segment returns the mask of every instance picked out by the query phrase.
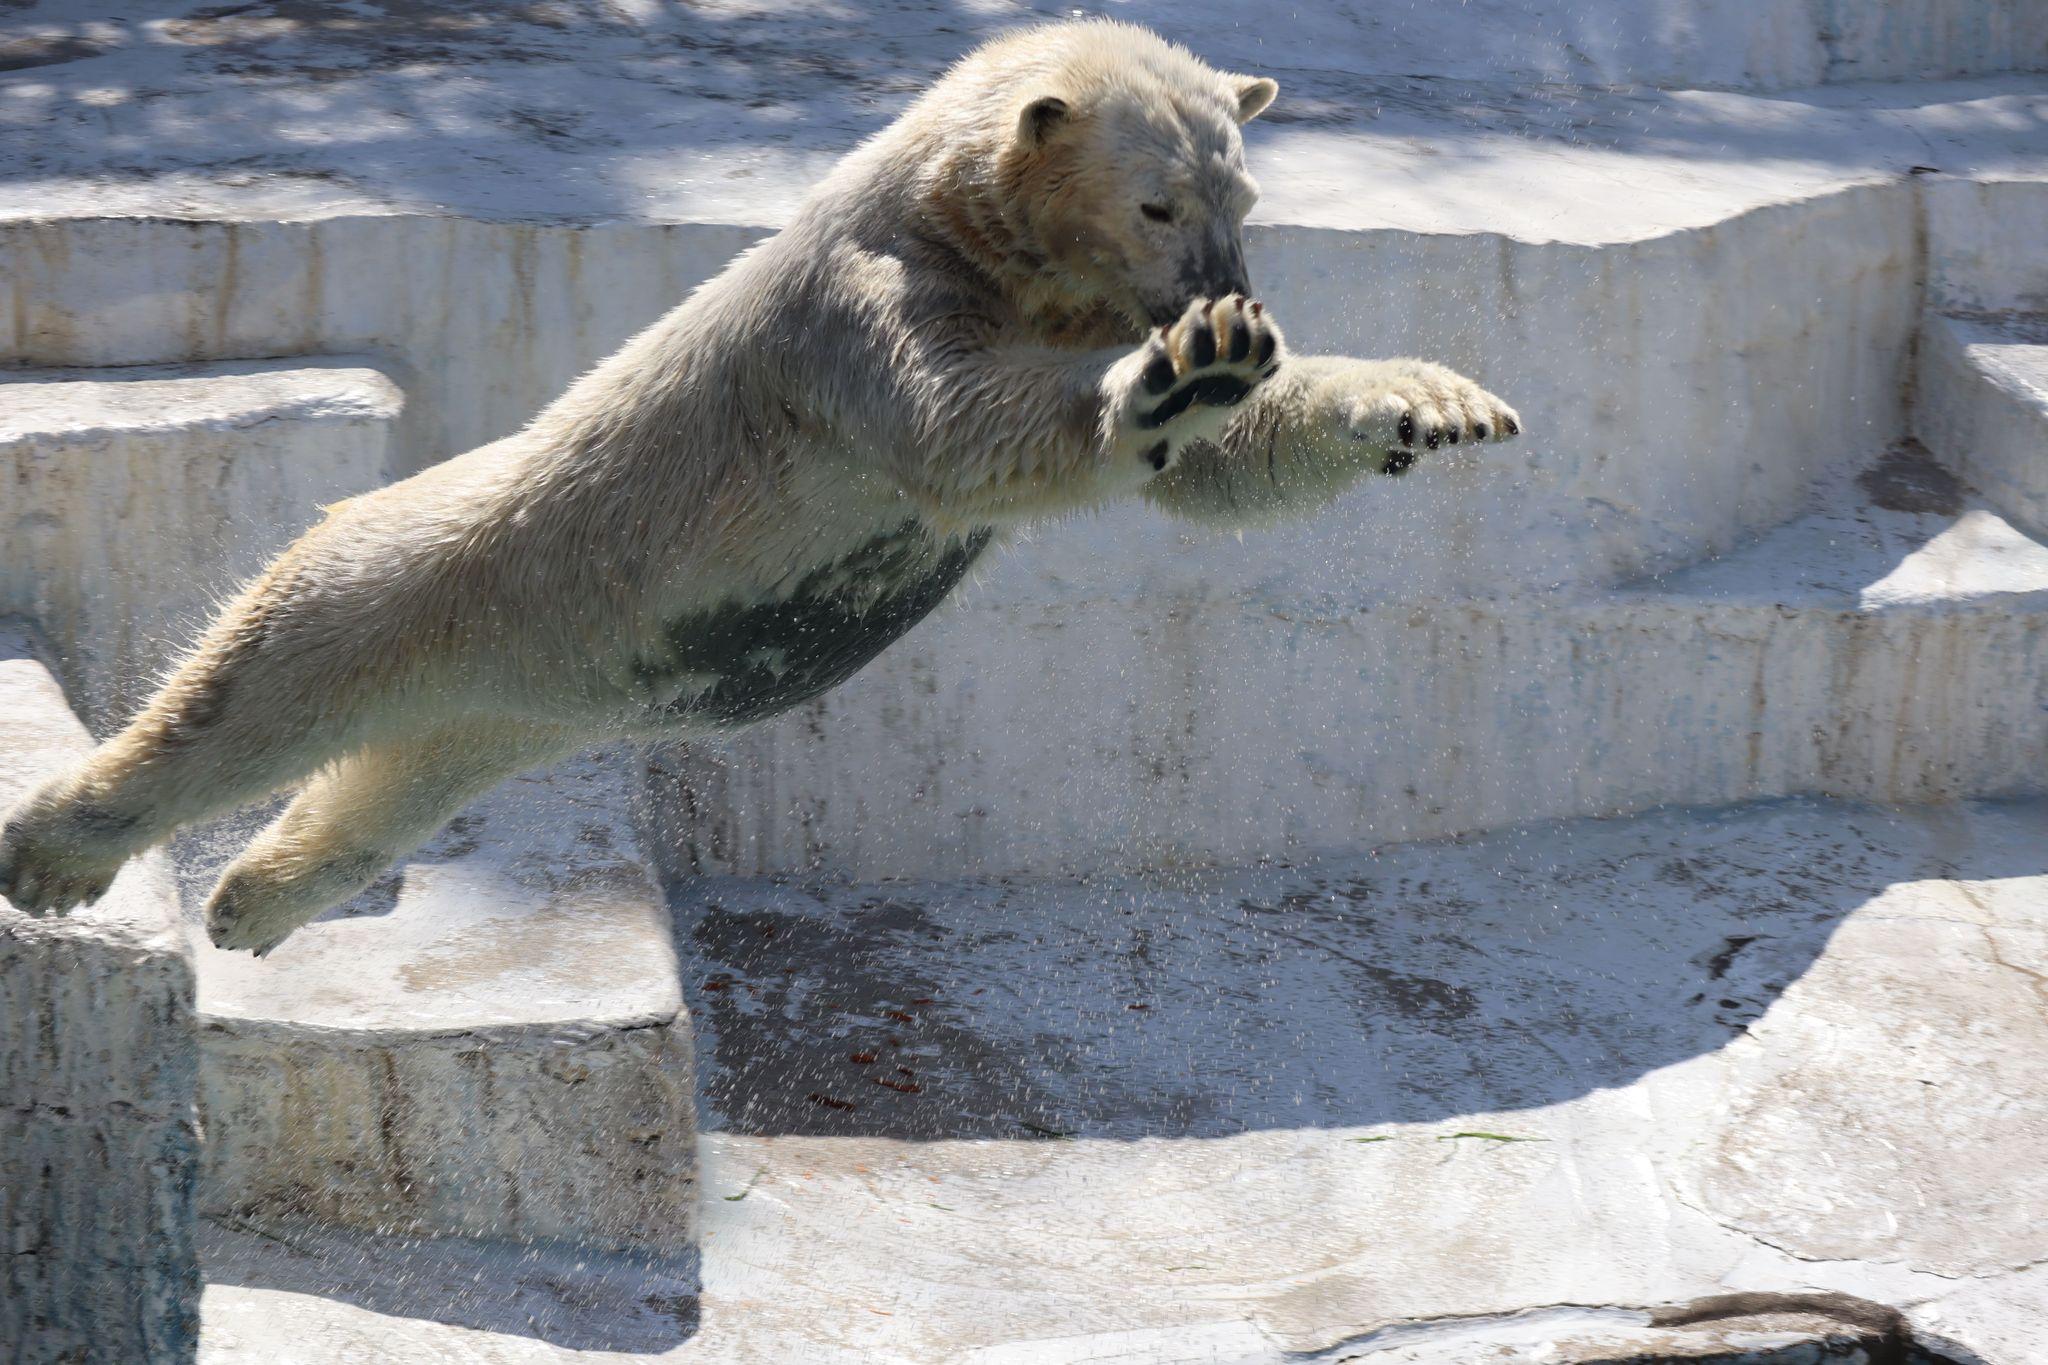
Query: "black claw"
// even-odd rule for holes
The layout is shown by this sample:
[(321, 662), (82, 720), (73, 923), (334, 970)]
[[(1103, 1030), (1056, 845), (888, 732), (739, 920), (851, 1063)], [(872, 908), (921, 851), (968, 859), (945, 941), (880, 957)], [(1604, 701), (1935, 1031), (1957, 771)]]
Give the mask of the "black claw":
[(1230, 330), (1228, 357), (1233, 364), (1244, 361), (1251, 351), (1252, 339), (1248, 324), (1241, 314), (1233, 320)]
[(1407, 449), (1388, 451), (1384, 469), (1385, 474), (1392, 476), (1398, 476), (1404, 473), (1415, 464), (1417, 457), (1414, 451)]
[(1415, 440), (1415, 428), (1412, 415), (1404, 413), (1399, 420), (1398, 427), (1398, 436), (1404, 446), (1412, 447)]
[(1169, 447), (1169, 443), (1162, 439), (1144, 452), (1142, 458), (1156, 471), (1163, 471), (1166, 466)]
[(1213, 326), (1205, 321), (1194, 329), (1190, 339), (1190, 353), (1193, 368), (1200, 369), (1214, 365), (1217, 353), (1217, 340)]
[(1162, 354), (1149, 363), (1143, 373), (1142, 382), (1147, 392), (1155, 395), (1162, 394), (1171, 389), (1175, 378), (1174, 366), (1170, 357)]

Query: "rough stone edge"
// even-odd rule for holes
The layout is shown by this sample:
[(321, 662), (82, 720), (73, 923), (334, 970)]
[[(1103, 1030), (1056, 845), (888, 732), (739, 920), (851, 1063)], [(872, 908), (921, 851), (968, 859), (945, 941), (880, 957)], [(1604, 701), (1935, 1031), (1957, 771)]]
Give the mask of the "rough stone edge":
[[(169, 1361), (191, 1359), (197, 1347), (200, 1276), (194, 1237), (199, 1138), (193, 1103), (198, 1071), (193, 964), (178, 925), (176, 893), (163, 854), (152, 853), (126, 868), (99, 907), (59, 920), (32, 920), (9, 908), (0, 912), (0, 1007), (7, 1009), (4, 1106), (0, 1108), (0, 1160), (41, 1167), (0, 1189), (0, 1207), (10, 1240), (0, 1339), (12, 1359), (26, 1363), (86, 1359)], [(52, 704), (53, 760), (84, 752), (90, 741), (57, 688), (47, 649), (20, 620), (0, 620), (0, 660), (25, 661), (44, 673)], [(14, 1042), (41, 1039), (38, 1056)], [(19, 793), (0, 793), (0, 809)], [(26, 977), (10, 986), (16, 968)]]
[[(210, 1119), (199, 1198), (206, 1214), (261, 1225), (308, 1221), (385, 1235), (573, 1243), (598, 1250), (682, 1254), (694, 1249), (696, 1188), (694, 1059), (687, 1017), (681, 1012), (643, 1025), (578, 1031), (548, 1028), (372, 1038), (270, 1025), (244, 1031), (238, 1021), (208, 1019), (201, 1028), (200, 1106)], [(231, 1096), (269, 1096), (267, 1108), (234, 1108)], [(432, 1104), (415, 1104), (411, 1096), (432, 1092)]]

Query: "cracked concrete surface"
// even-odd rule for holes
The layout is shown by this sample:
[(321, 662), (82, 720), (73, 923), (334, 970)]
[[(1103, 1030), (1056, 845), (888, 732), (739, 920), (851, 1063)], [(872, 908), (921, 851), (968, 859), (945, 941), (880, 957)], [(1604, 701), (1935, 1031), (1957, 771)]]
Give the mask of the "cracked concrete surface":
[[(2039, 1285), (2048, 1126), (2048, 1027), (2037, 975), (2048, 968), (2048, 804), (2019, 803), (1908, 810), (1797, 802), (1543, 826), (1292, 869), (1066, 884), (810, 883), (708, 878), (676, 888), (677, 928), (701, 1050), (703, 1220), (700, 1316), (668, 1327), (622, 1300), (614, 1329), (575, 1290), (519, 1278), (502, 1303), (467, 1280), (395, 1311), (366, 1290), (316, 1288), (284, 1253), (219, 1229), (206, 1320), (212, 1362), (275, 1360), (277, 1321), (318, 1361), (375, 1327), (385, 1347), (495, 1362), (566, 1360), (572, 1347), (679, 1361), (1361, 1361), (1887, 1360), (1886, 1332), (1937, 1359), (2028, 1362), (2048, 1323)], [(1736, 1293), (1763, 1295), (1732, 1317), (1666, 1309)], [(1858, 1318), (1901, 1306), (1904, 1336)]]

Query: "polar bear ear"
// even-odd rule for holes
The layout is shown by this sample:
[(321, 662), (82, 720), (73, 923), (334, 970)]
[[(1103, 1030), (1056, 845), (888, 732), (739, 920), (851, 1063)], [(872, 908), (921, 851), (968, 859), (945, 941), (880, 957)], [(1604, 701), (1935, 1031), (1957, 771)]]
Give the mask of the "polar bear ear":
[(1264, 111), (1278, 95), (1278, 85), (1273, 79), (1261, 77), (1233, 76), (1228, 78), (1237, 102), (1239, 124), (1247, 123)]
[(1025, 147), (1042, 146), (1071, 115), (1070, 105), (1064, 99), (1048, 95), (1034, 99), (1025, 105), (1019, 116), (1018, 139)]

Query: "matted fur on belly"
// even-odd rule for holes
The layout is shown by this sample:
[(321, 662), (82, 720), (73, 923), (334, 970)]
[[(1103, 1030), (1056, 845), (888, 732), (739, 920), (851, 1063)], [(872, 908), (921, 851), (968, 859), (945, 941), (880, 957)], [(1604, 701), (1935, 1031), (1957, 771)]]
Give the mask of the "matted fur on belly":
[(677, 617), (664, 626), (661, 645), (634, 660), (634, 680), (653, 704), (653, 721), (721, 729), (760, 720), (815, 697), (851, 677), (943, 601), (989, 544), (993, 532), (983, 530), (953, 541), (938, 541), (922, 523), (913, 518), (877, 536), (849, 554), (808, 573), (789, 597), (760, 603), (734, 603)]

